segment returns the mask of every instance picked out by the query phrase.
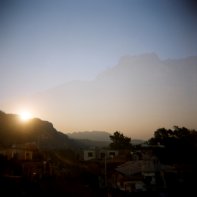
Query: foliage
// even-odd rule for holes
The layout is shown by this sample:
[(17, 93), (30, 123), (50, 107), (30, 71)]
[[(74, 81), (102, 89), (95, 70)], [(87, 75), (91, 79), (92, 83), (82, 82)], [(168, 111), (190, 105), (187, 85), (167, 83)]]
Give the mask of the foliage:
[(131, 138), (125, 136), (121, 133), (119, 131), (115, 131), (113, 135), (110, 135), (110, 140), (111, 138), (112, 143), (110, 143), (110, 148), (118, 150), (123, 149), (130, 149), (131, 147)]
[(174, 125), (173, 129), (169, 129), (161, 128), (157, 129), (154, 134), (154, 137), (149, 140), (149, 144), (155, 145), (160, 144), (165, 146), (165, 149), (158, 152), (158, 155), (162, 161), (169, 163), (178, 162), (188, 162), (192, 163), (193, 162), (197, 162), (196, 158), (197, 148), (197, 131), (193, 130), (189, 130), (188, 128), (175, 126)]

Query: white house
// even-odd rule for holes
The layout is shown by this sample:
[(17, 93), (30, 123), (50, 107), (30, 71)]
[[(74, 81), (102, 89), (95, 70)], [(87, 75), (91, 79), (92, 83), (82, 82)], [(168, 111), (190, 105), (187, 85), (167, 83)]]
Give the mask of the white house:
[(86, 161), (94, 159), (100, 160), (103, 159), (111, 159), (118, 155), (118, 151), (116, 150), (102, 150), (96, 149), (94, 150), (84, 150), (83, 153), (83, 160)]
[(83, 159), (86, 161), (91, 160), (96, 158), (96, 151), (94, 150), (84, 150), (83, 154), (84, 152)]

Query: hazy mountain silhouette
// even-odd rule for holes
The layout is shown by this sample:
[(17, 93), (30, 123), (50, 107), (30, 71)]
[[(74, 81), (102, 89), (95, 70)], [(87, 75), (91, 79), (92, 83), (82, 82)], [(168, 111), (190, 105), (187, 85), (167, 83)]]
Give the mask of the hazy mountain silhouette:
[(47, 114), (47, 119), (55, 123), (56, 127), (64, 132), (68, 132), (92, 130), (98, 130), (112, 132), (118, 130), (123, 131), (127, 136), (128, 132), (131, 138), (144, 139), (149, 138), (154, 130), (162, 126), (171, 127), (171, 125), (184, 125), (193, 128), (197, 127), (195, 119), (197, 108), (196, 102), (197, 98), (197, 57), (190, 57), (179, 59), (172, 59), (162, 60), (155, 54), (146, 54), (137, 56), (124, 56), (117, 65), (104, 71), (95, 80), (89, 81), (73, 81), (48, 90), (40, 93), (26, 100), (41, 112), (40, 113)]
[(110, 133), (103, 131), (82, 131), (84, 132), (79, 132), (67, 133), (67, 136), (73, 139), (84, 139), (98, 141), (108, 141), (109, 143), (110, 139), (109, 136), (111, 135)]
[[(81, 141), (79, 142), (83, 142), (87, 144), (88, 145), (94, 145), (98, 147), (110, 145), (108, 144), (111, 143), (110, 135), (114, 135), (113, 134), (103, 131), (82, 131), (80, 132), (67, 133), (67, 136), (72, 139), (77, 139)], [(131, 139), (131, 143), (134, 144), (139, 144), (144, 142), (143, 140), (137, 139)]]

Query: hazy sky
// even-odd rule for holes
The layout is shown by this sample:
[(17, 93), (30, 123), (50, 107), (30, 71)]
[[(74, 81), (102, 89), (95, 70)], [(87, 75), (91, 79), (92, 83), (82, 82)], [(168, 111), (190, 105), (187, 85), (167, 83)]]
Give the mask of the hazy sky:
[(116, 65), (122, 56), (140, 54), (154, 52), (162, 59), (173, 58), (180, 58), (197, 55), (197, 5), (195, 1), (187, 0), (184, 1), (180, 0), (32, 0), (0, 0), (0, 102), (33, 94), (59, 85), (72, 80), (93, 80), (99, 73)]

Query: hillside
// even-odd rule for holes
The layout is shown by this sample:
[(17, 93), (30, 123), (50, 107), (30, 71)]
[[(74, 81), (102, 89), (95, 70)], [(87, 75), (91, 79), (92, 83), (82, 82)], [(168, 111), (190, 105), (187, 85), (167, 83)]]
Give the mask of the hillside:
[[(110, 133), (103, 131), (92, 131), (76, 132), (65, 134), (61, 132), (56, 130), (51, 122), (39, 119), (40, 118), (34, 118), (26, 122), (21, 122), (19, 115), (15, 114), (7, 114), (1, 111), (0, 112), (0, 146), (10, 146), (14, 144), (21, 143), (32, 142), (36, 143), (39, 148), (44, 149), (76, 149), (97, 147), (101, 148), (106, 147), (110, 144)], [(132, 144), (140, 143), (144, 142), (141, 140), (131, 139)]]
[(109, 136), (110, 134), (106, 132), (77, 132), (71, 133), (67, 135), (61, 132), (56, 130), (51, 122), (39, 119), (40, 118), (33, 118), (26, 122), (21, 121), (19, 115), (15, 114), (7, 114), (1, 111), (0, 112), (0, 146), (10, 146), (14, 144), (26, 143), (32, 142), (37, 144), (40, 149), (46, 149), (50, 150), (55, 149), (86, 149), (94, 147), (100, 147), (100, 148), (108, 146), (110, 142)]
[(75, 144), (74, 141), (70, 140), (67, 135), (64, 134), (58, 131), (54, 128), (52, 123), (36, 118), (31, 119), (27, 122), (22, 122), (17, 114), (7, 114), (1, 111), (0, 112), (0, 145), (5, 146), (9, 146), (16, 143), (36, 142), (36, 144), (40, 147), (38, 148), (48, 149), (69, 148), (74, 147)]
[(83, 132), (79, 132), (67, 133), (67, 136), (73, 139), (83, 139), (97, 141), (104, 141), (109, 142), (110, 140), (109, 136), (111, 135), (110, 133), (103, 131), (81, 131)]

